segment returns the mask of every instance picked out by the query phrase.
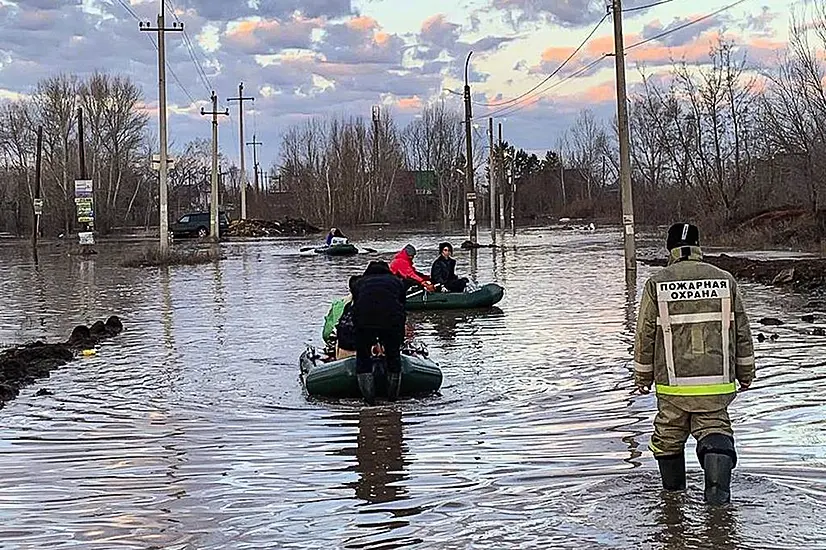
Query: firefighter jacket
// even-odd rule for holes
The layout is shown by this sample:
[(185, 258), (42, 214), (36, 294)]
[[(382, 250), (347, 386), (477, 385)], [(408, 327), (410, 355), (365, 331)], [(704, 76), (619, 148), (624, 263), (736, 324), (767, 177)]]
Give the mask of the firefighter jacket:
[(640, 304), (636, 333), (634, 366), (636, 383), (645, 387), (654, 383), (657, 397), (683, 410), (691, 412), (711, 412), (727, 407), (736, 395), (735, 379), (745, 385), (750, 385), (755, 375), (753, 347), (749, 323), (737, 284), (733, 276), (725, 271), (702, 261), (702, 253), (699, 247), (682, 247), (671, 250), (668, 266), (653, 276), (646, 282)]

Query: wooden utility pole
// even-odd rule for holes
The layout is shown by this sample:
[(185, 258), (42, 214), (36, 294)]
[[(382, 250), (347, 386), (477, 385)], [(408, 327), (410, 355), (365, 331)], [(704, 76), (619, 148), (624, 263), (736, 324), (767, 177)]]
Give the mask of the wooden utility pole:
[(467, 160), (465, 178), (466, 176), (465, 195), (466, 193), (465, 210), (466, 224), (469, 228), (469, 238), (471, 242), (477, 243), (477, 233), (475, 207), (475, 186), (473, 160), (472, 133), (472, 118), (471, 95), (470, 87), (468, 81), (468, 68), (470, 58), (473, 52), (471, 50), (466, 58), (465, 69), (464, 103), (465, 111), (466, 149)]
[(212, 115), (212, 155), (211, 178), (210, 205), (210, 238), (214, 241), (218, 241), (220, 237), (219, 210), (218, 168), (218, 115), (229, 116), (229, 109), (219, 112), (217, 108), (217, 97), (214, 91), (211, 92), (212, 110), (208, 112), (201, 108), (201, 115)]
[(254, 187), (256, 192), (260, 192), (259, 179), (259, 166), (257, 154), (257, 147), (264, 144), (256, 140), (256, 136), (254, 133), (252, 142), (247, 142), (247, 145), (252, 146), (253, 150), (254, 168)]
[(33, 205), (33, 218), (32, 247), (36, 264), (37, 262), (37, 242), (40, 225), (40, 220), (42, 213), (41, 184), (43, 127), (39, 125), (37, 131), (36, 154), (35, 179), (35, 189)]
[(160, 203), (159, 208), (160, 256), (165, 257), (168, 253), (169, 244), (168, 227), (168, 164), (167, 121), (165, 38), (165, 32), (169, 31), (176, 32), (183, 32), (183, 23), (173, 22), (170, 28), (165, 27), (165, 0), (160, 0), (160, 12), (157, 18), (157, 26), (153, 28), (149, 22), (140, 22), (139, 27), (141, 31), (157, 32), (158, 38), (158, 63), (159, 71), (158, 75), (159, 89), (159, 128), (160, 148), (159, 157)]
[(496, 240), (496, 164), (495, 160), (496, 154), (494, 146), (494, 135), (493, 118), (490, 116), (488, 129), (489, 143), (488, 172), (489, 194), (489, 214), (491, 237), (492, 243), (495, 244)]
[(620, 160), (620, 179), (623, 225), (625, 261), (626, 271), (636, 271), (635, 233), (631, 175), (629, 122), (628, 117), (622, 19), (622, 5), (621, 0), (613, 0), (613, 8), (617, 97), (617, 112)]
[(228, 102), (232, 102), (237, 101), (239, 105), (240, 145), (240, 175), (241, 197), (241, 219), (247, 219), (246, 187), (247, 183), (245, 167), (245, 142), (243, 120), (244, 109), (243, 106), (244, 101), (254, 101), (255, 97), (244, 97), (243, 92), (243, 81), (239, 85), (239, 92), (237, 97), (227, 99)]

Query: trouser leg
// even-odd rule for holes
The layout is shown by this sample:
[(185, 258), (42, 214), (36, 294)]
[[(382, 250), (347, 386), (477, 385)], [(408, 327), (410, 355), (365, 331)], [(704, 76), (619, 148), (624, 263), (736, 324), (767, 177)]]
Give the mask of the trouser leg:
[(375, 334), (371, 331), (362, 329), (356, 331), (356, 369), (358, 386), (361, 393), (367, 403), (372, 405), (375, 401), (375, 378), (373, 372), (372, 345), (375, 341)]
[(460, 279), (455, 279), (448, 282), (444, 285), (448, 290), (450, 292), (464, 292), (468, 282), (467, 278), (458, 278)]
[(662, 400), (658, 400), (658, 412), (654, 421), (654, 433), (649, 446), (658, 462), (663, 488), (670, 491), (685, 490), (685, 469), (684, 448), (690, 429), (690, 417), (688, 413)]

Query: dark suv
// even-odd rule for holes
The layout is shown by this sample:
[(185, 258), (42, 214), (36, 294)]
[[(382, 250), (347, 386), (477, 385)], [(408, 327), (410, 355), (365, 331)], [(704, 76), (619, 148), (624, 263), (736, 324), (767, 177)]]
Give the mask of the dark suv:
[[(210, 212), (193, 212), (184, 215), (171, 225), (170, 230), (174, 237), (195, 237), (204, 238), (210, 235)], [(229, 219), (226, 213), (221, 212), (219, 215), (219, 231), (221, 235), (225, 235), (229, 228)]]

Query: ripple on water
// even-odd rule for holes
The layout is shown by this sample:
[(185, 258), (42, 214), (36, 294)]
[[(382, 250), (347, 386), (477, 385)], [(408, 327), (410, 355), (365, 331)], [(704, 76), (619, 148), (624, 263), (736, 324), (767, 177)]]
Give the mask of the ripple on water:
[[(503, 301), (491, 310), (467, 312), (415, 312), (408, 324), (443, 369), (445, 382), (439, 395), (383, 407), (363, 407), (355, 400), (332, 402), (308, 399), (300, 387), (296, 360), (307, 342), (318, 342), (323, 316), (331, 300), (346, 293), (346, 279), (373, 257), (387, 258), (409, 241), (417, 245), (422, 262), (435, 255), (439, 234), (353, 234), (359, 243), (380, 253), (336, 260), (297, 253), (313, 241), (280, 239), (225, 244), (226, 260), (212, 265), (153, 270), (123, 270), (117, 265), (124, 246), (102, 244), (98, 257), (84, 260), (44, 251), (39, 269), (31, 269), (24, 248), (0, 247), (9, 275), (0, 279), (0, 342), (64, 337), (74, 324), (118, 313), (127, 331), (101, 346), (98, 355), (72, 363), (26, 389), (2, 410), (5, 430), (0, 442), (0, 535), (4, 547), (228, 549), (291, 548), (624, 548), (689, 549), (826, 548), (821, 517), (826, 493), (825, 380), (819, 351), (823, 338), (805, 334), (811, 325), (798, 321), (806, 300), (777, 289), (745, 284), (751, 317), (775, 316), (787, 322), (779, 327), (754, 326), (755, 333), (779, 336), (756, 344), (760, 379), (732, 407), (741, 458), (734, 477), (735, 505), (714, 512), (701, 504), (701, 472), (689, 445), (689, 491), (682, 495), (660, 495), (655, 463), (645, 450), (655, 407), (653, 398), (632, 395), (630, 367), (635, 303), (649, 268), (642, 267), (638, 281), (623, 281), (620, 233), (526, 230), (494, 250), (456, 251), (460, 270), (483, 282), (495, 280), (507, 287)], [(54, 395), (33, 396), (43, 386)]]

